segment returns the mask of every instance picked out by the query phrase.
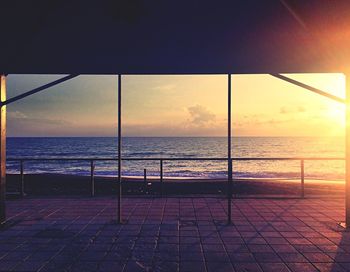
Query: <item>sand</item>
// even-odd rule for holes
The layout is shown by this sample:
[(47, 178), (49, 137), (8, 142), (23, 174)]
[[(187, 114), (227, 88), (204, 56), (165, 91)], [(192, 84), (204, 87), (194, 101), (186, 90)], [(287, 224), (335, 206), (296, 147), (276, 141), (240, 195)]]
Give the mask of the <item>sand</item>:
[[(192, 195), (201, 194), (226, 195), (227, 187), (227, 180), (223, 179), (212, 180), (206, 179), (165, 179), (162, 185), (158, 179), (150, 179), (145, 183), (143, 178), (123, 178), (122, 188), (123, 194), (134, 195), (160, 195), (163, 187), (163, 195)], [(90, 177), (54, 174), (27, 174), (25, 177), (25, 192), (28, 196), (33, 195), (38, 195), (42, 196), (49, 195), (91, 195), (91, 182)], [(301, 195), (301, 184), (299, 180), (272, 179), (235, 179), (233, 183), (234, 192), (240, 197), (251, 196), (265, 196), (298, 197)], [(305, 180), (305, 196), (335, 196), (344, 197), (345, 185), (340, 182), (328, 182), (313, 180)], [(117, 193), (117, 179), (112, 177), (95, 177), (95, 195), (113, 195)], [(7, 189), (8, 195), (15, 195), (20, 189), (20, 176), (11, 174), (7, 176)]]

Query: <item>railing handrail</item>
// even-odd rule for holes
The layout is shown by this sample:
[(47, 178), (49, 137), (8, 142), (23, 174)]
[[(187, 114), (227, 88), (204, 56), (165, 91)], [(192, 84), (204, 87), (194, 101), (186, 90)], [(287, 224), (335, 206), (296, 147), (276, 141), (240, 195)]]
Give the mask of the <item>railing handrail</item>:
[[(117, 161), (119, 158), (87, 157), (75, 157), (77, 158), (71, 157), (21, 157), (17, 158), (11, 157), (6, 159), (9, 161), (68, 161)], [(229, 158), (217, 157), (210, 157), (212, 158), (206, 157), (151, 157), (147, 158), (137, 157), (124, 157), (120, 160), (129, 161), (138, 161), (142, 160), (151, 161), (161, 161), (159, 160), (168, 161), (186, 161), (184, 160), (193, 161), (227, 161)], [(305, 161), (310, 160), (345, 160), (345, 158), (337, 157), (234, 157), (230, 159), (233, 161), (245, 161), (268, 160), (294, 160), (298, 161), (303, 160)]]
[[(204, 157), (151, 157), (147, 158), (133, 157), (122, 157), (121, 160), (126, 161), (159, 161), (160, 165), (160, 171), (161, 193), (163, 197), (163, 162), (166, 161), (228, 161), (232, 166), (232, 161), (263, 161), (261, 160), (272, 161), (280, 160), (287, 161), (300, 161), (301, 173), (300, 171), (301, 187), (301, 197), (304, 198), (305, 194), (305, 187), (304, 189), (305, 179), (304, 162), (310, 160), (314, 160), (318, 161), (323, 160), (345, 160), (345, 158), (335, 157), (239, 157), (230, 158), (210, 157), (212, 158)], [(90, 157), (89, 158), (85, 157), (78, 158), (68, 157), (22, 157), (18, 158), (10, 157), (6, 161), (16, 161), (20, 162), (21, 194), (23, 196), (25, 195), (24, 188), (24, 162), (33, 161), (83, 161), (90, 162), (90, 174), (91, 192), (91, 196), (95, 196), (95, 184), (94, 179), (95, 161), (116, 161), (119, 159), (116, 157), (112, 158)], [(146, 169), (144, 169), (144, 182), (146, 185)], [(229, 171), (233, 171), (231, 167)]]

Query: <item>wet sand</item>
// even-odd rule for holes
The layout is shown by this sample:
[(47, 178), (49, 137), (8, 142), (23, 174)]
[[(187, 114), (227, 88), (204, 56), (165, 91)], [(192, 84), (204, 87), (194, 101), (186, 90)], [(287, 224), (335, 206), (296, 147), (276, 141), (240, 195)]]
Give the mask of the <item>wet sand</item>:
[[(122, 190), (123, 194), (132, 195), (160, 195), (163, 188), (163, 193), (167, 195), (191, 195), (202, 194), (225, 195), (227, 191), (227, 180), (223, 179), (164, 179), (163, 184), (157, 178), (149, 179), (145, 182), (142, 178), (137, 178), (123, 177), (122, 185)], [(27, 174), (25, 177), (25, 192), (28, 196), (33, 195), (91, 195), (91, 179), (87, 176), (79, 176), (55, 174)], [(268, 196), (299, 197), (301, 194), (301, 185), (300, 180), (272, 179), (234, 179), (233, 184), (234, 192), (239, 196)], [(305, 180), (305, 197), (324, 195), (325, 196), (343, 196), (345, 188), (344, 184), (339, 182), (334, 183), (314, 180)], [(112, 177), (95, 177), (95, 195), (115, 195), (117, 192), (117, 179)], [(11, 174), (7, 176), (7, 189), (8, 195), (15, 195), (20, 189), (20, 176)]]

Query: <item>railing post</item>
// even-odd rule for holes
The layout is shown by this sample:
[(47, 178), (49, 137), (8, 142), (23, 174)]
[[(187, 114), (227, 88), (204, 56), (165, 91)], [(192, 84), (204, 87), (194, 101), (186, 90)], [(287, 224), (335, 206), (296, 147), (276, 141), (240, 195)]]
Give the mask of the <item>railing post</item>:
[(20, 187), (21, 185), (20, 193), (21, 197), (24, 197), (25, 195), (25, 190), (24, 175), (24, 161), (22, 160), (20, 160), (20, 183), (21, 181)]
[(304, 159), (300, 160), (301, 174), (301, 198), (304, 198), (305, 196), (304, 180), (304, 160), (302, 160)]
[(144, 169), (144, 193), (147, 194), (148, 192), (147, 176), (147, 171), (148, 170)]
[(94, 160), (91, 160), (90, 163), (90, 173), (91, 189), (91, 197), (94, 197), (95, 195), (95, 188), (94, 173), (95, 166), (94, 164)]
[(233, 174), (233, 161), (234, 161), (231, 157), (231, 162), (229, 167), (230, 169), (231, 177), (232, 181), (231, 194), (233, 194), (234, 198), (237, 198), (238, 196), (238, 185), (237, 181), (234, 181)]
[(164, 192), (163, 181), (163, 161), (161, 158), (160, 163), (160, 175), (161, 191), (161, 195), (162, 197)]

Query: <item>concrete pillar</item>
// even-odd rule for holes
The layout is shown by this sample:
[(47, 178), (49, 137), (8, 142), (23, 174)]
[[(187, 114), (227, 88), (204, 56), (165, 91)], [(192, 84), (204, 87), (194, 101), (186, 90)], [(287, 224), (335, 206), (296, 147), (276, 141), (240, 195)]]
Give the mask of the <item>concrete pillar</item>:
[(120, 224), (122, 223), (122, 171), (122, 162), (121, 158), (122, 140), (122, 117), (121, 119), (122, 111), (122, 89), (121, 91), (122, 86), (121, 83), (122, 77), (119, 73), (118, 78), (118, 198), (117, 219), (117, 223)]
[(345, 142), (345, 156), (346, 160), (345, 165), (346, 180), (345, 199), (345, 206), (346, 210), (345, 214), (346, 218), (345, 220), (345, 224), (347, 228), (350, 228), (350, 73), (346, 74), (346, 121)]
[[(6, 106), (1, 106), (0, 111), (0, 223), (4, 222), (6, 218), (6, 209), (5, 205), (6, 193)], [(6, 100), (6, 79), (5, 75), (0, 75), (0, 100), (1, 102)]]
[(232, 177), (232, 173), (231, 146), (231, 139), (232, 135), (231, 130), (231, 74), (228, 74), (228, 134), (227, 138), (228, 142), (228, 153), (227, 157), (228, 161), (228, 186), (227, 191), (228, 219), (228, 224), (232, 223), (232, 207), (231, 209), (232, 201), (232, 184), (233, 182)]

